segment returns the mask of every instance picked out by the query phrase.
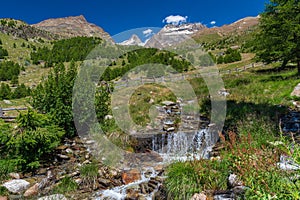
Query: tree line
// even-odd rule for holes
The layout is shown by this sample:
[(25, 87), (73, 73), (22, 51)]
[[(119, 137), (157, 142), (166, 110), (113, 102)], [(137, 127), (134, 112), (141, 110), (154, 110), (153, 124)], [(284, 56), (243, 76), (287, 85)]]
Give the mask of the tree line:
[(82, 37), (76, 37), (68, 39), (64, 39), (57, 41), (53, 42), (53, 47), (51, 48), (45, 47), (39, 48), (35, 51), (31, 52), (31, 59), (34, 65), (35, 64), (39, 64), (40, 61), (44, 61), (48, 64), (45, 66), (52, 66), (52, 64), (63, 62), (78, 61), (83, 61), (92, 50), (99, 44), (100, 44), (101, 40), (100, 38)]

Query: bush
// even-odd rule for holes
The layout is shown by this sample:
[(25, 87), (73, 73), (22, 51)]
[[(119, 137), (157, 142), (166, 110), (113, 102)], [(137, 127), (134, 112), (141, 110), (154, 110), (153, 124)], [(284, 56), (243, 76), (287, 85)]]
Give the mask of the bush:
[(49, 75), (47, 79), (36, 87), (36, 88), (32, 93), (32, 100), (31, 104), (38, 110), (43, 113), (47, 113), (51, 116), (54, 123), (66, 131), (67, 135), (71, 137), (75, 135), (75, 127), (73, 122), (72, 105), (72, 97), (74, 81), (77, 74), (77, 70), (74, 63), (66, 70), (64, 64), (61, 63), (55, 66), (53, 71)]
[(10, 99), (11, 97), (11, 90), (8, 84), (2, 83), (1, 82), (0, 93), (0, 100), (6, 99)]
[(17, 99), (22, 98), (29, 96), (31, 92), (30, 88), (28, 88), (22, 83), (20, 86), (19, 84), (13, 93), (12, 96), (13, 99)]
[(6, 81), (11, 80), (14, 76), (18, 76), (20, 72), (20, 65), (11, 61), (8, 61), (4, 62), (0, 62), (0, 81)]
[(64, 135), (64, 131), (51, 123), (50, 119), (46, 115), (38, 114), (30, 110), (24, 114), (20, 114), (17, 120), (18, 124), (18, 130), (14, 130), (11, 126), (3, 123), (1, 123), (0, 130), (1, 130), (0, 137), (1, 147), (0, 145), (1, 158), (5, 158), (10, 160), (14, 160), (18, 168), (22, 170), (30, 170), (35, 169), (40, 166), (41, 160), (47, 157), (46, 155), (50, 154), (60, 143)]
[(8, 57), (8, 51), (7, 50), (2, 48), (2, 46), (0, 46), (0, 59), (4, 59), (7, 55)]

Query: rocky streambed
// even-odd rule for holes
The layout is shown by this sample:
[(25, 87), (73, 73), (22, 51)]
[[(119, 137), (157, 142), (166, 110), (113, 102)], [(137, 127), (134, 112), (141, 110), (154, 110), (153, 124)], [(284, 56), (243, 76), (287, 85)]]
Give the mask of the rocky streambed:
[[(169, 102), (165, 102), (165, 106), (157, 107), (159, 115), (160, 129), (155, 131), (151, 134), (151, 129), (138, 138), (138, 143), (135, 153), (126, 152), (122, 163), (122, 167), (111, 167), (104, 165), (102, 160), (96, 160), (88, 149), (95, 141), (84, 138), (75, 138), (71, 140), (65, 140), (64, 144), (56, 148), (55, 154), (48, 158), (49, 161), (34, 173), (11, 173), (9, 178), (3, 184), (9, 192), (7, 195), (0, 197), (0, 200), (13, 199), (37, 199), (41, 200), (56, 199), (92, 199), (99, 200), (103, 199), (108, 200), (148, 200), (153, 199), (162, 200), (167, 198), (163, 183), (166, 177), (165, 170), (169, 163), (175, 160), (184, 160), (192, 158), (194, 159), (196, 155), (200, 158), (213, 156), (213, 159), (218, 159), (218, 152), (223, 146), (213, 146), (209, 142), (212, 138), (208, 128), (209, 122), (204, 118), (199, 117), (198, 131), (192, 131), (191, 126), (198, 126), (193, 121), (195, 115), (186, 115), (181, 119), (184, 129), (180, 129), (176, 121), (181, 111), (180, 103)], [(235, 199), (245, 188), (236, 177), (233, 173), (228, 179), (230, 185), (227, 191), (214, 192), (214, 199)], [(298, 140), (300, 116), (298, 112), (293, 111), (282, 118), (282, 129), (287, 134), (294, 131), (293, 136)], [(75, 190), (63, 194), (56, 188), (67, 187), (62, 183), (68, 176), (77, 186)], [(96, 166), (96, 175), (91, 179), (83, 175), (82, 166), (92, 165)], [(291, 162), (288, 158), (282, 157), (281, 161), (279, 165), (285, 167), (291, 167), (299, 169), (300, 167)], [(194, 195), (193, 199), (206, 199), (206, 195), (201, 193)]]

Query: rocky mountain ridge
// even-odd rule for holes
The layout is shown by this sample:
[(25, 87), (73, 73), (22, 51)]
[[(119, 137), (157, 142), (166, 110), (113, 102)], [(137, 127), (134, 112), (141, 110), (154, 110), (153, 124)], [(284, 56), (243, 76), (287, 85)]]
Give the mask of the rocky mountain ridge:
[(204, 35), (207, 35), (216, 33), (220, 36), (222, 37), (227, 36), (231, 34), (237, 34), (237, 35), (249, 30), (259, 24), (259, 16), (255, 16), (257, 17), (246, 17), (227, 25), (224, 25), (220, 27), (215, 27), (203, 29), (197, 32), (192, 36), (195, 37), (200, 37)]
[(26, 40), (30, 39), (34, 39), (43, 38), (49, 40), (55, 40), (60, 38), (60, 36), (56, 34), (48, 32), (48, 31), (38, 29), (22, 21), (18, 20), (10, 19), (6, 18), (4, 19), (0, 19), (0, 33), (7, 34), (5, 35), (10, 35), (16, 38), (21, 38)]
[(163, 48), (172, 46), (180, 43), (187, 39), (191, 38), (192, 35), (206, 28), (206, 26), (200, 23), (185, 23), (187, 24), (183, 24), (177, 25), (169, 24), (164, 27), (156, 34), (149, 40), (147, 42), (145, 45), (146, 47), (159, 48)]
[(51, 33), (59, 35), (66, 38), (79, 36), (94, 37), (99, 37), (104, 39), (108, 41), (112, 41), (112, 39), (110, 35), (97, 25), (88, 22), (83, 15), (79, 15), (81, 16), (73, 16), (61, 18), (56, 18), (48, 19), (36, 24), (32, 25), (34, 27), (41, 30), (47, 31)]

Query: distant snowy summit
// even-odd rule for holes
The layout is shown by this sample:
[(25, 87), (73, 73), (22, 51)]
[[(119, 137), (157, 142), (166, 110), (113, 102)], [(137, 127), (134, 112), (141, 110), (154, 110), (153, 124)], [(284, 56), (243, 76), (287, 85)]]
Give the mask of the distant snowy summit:
[(119, 45), (128, 46), (144, 46), (144, 44), (141, 40), (137, 35), (133, 34), (130, 39), (124, 41), (120, 43), (119, 44)]
[(169, 24), (164, 27), (148, 41), (145, 45), (147, 47), (160, 48), (164, 48), (176, 45), (186, 40), (191, 38), (194, 34), (206, 28), (207, 27), (200, 23), (185, 23), (179, 25)]

